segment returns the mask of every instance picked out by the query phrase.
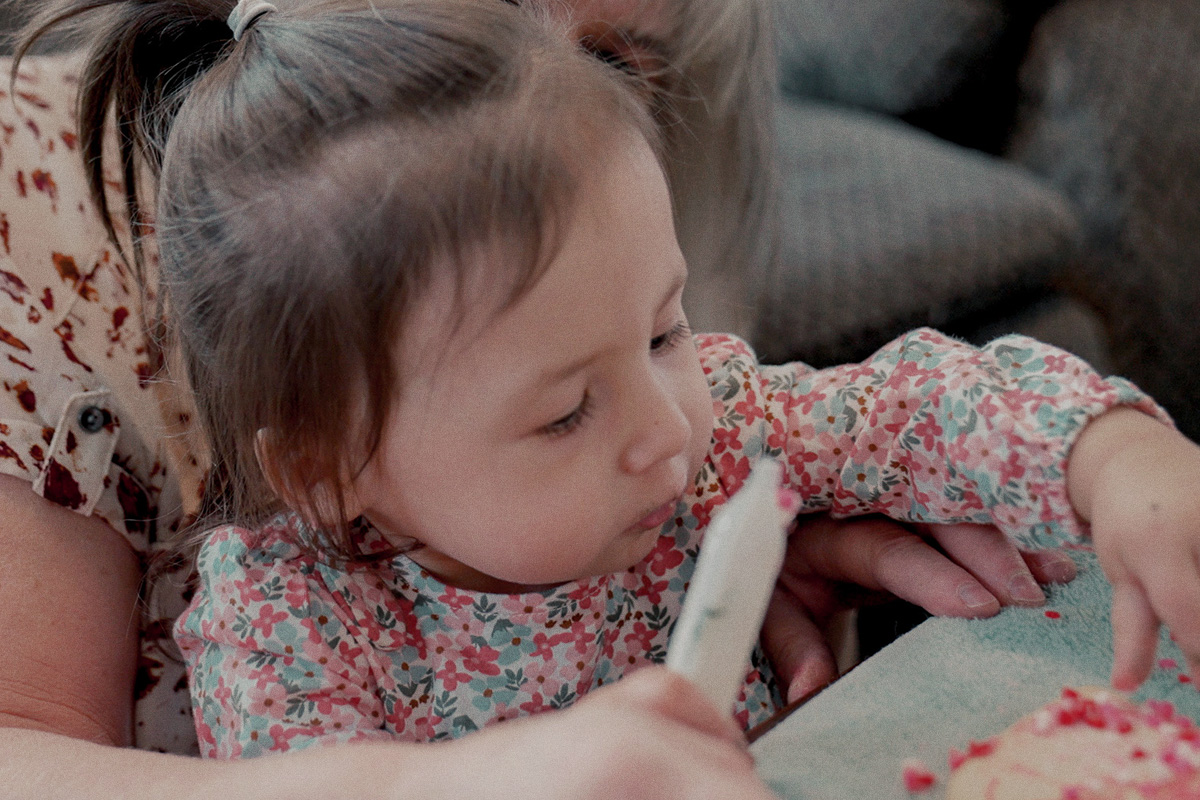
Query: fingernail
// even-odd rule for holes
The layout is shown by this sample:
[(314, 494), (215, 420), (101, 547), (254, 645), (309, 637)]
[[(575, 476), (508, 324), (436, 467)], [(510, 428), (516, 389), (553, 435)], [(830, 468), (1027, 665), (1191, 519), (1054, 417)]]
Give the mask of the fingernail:
[(1010, 594), (1013, 600), (1021, 603), (1040, 604), (1045, 602), (1045, 596), (1042, 590), (1030, 576), (1025, 574), (1018, 574), (1011, 579), (1008, 586)]
[(958, 591), (958, 595), (966, 607), (973, 610), (977, 610), (987, 607), (995, 607), (997, 602), (993, 595), (989, 592), (981, 585), (972, 583), (961, 586)]
[(1066, 557), (1049, 559), (1043, 563), (1042, 568), (1049, 581), (1053, 583), (1067, 583), (1075, 577), (1076, 573), (1076, 569), (1073, 561)]

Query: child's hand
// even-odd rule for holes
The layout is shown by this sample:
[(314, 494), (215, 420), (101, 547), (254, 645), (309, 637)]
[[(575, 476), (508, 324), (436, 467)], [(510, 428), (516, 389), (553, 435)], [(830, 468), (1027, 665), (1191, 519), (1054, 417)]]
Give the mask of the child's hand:
[(1113, 586), (1112, 618), (1115, 642), (1113, 686), (1129, 691), (1146, 679), (1152, 667), (1160, 622), (1166, 624), (1184, 653), (1193, 676), (1200, 676), (1200, 447), (1172, 429), (1133, 409), (1118, 408), (1093, 421), (1081, 434), (1071, 454), (1068, 471), (1068, 488), (1075, 510), (1091, 522), (1093, 538), (1100, 563)]
[[(564, 800), (676, 800), (774, 800), (774, 796), (757, 777), (741, 733), (728, 714), (721, 715), (689, 681), (661, 667), (649, 667), (590, 694), (572, 708), (498, 725), (443, 746), (451, 769), (440, 789), (445, 796), (506, 800), (515, 797), (560, 798)], [(449, 792), (449, 783), (462, 790)]]

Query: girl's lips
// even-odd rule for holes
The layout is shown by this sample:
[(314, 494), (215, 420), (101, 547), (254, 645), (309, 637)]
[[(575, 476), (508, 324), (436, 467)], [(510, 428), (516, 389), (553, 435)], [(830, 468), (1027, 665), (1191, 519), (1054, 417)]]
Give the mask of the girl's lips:
[(659, 528), (675, 515), (675, 510), (678, 503), (678, 499), (672, 499), (648, 514), (635, 524), (634, 528), (639, 529), (652, 529)]

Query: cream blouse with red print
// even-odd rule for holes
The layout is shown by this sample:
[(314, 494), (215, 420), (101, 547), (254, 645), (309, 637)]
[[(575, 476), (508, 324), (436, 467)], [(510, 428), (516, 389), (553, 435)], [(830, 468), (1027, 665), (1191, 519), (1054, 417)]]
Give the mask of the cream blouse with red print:
[[(1084, 533), (1068, 502), (1063, 474), (1070, 444), (1087, 420), (1120, 403), (1161, 416), (1156, 406), (1126, 381), (1102, 379), (1076, 358), (1026, 338), (1008, 337), (979, 350), (922, 329), (894, 342), (863, 364), (816, 371), (802, 365), (760, 366), (742, 341), (726, 336), (698, 336), (700, 355), (711, 385), (716, 420), (709, 458), (650, 556), (625, 572), (573, 581), (544, 593), (501, 595), (466, 591), (442, 584), (403, 555), (371, 569), (341, 570), (297, 548), (299, 520), (284, 513), (258, 531), (226, 525), (213, 533), (199, 556), (200, 588), (175, 631), (190, 672), (196, 723), (204, 756), (246, 757), (320, 744), (395, 737), (419, 742), (457, 737), (490, 724), (569, 705), (585, 693), (646, 664), (663, 660), (710, 517), (740, 486), (754, 463), (766, 453), (784, 459), (788, 483), (803, 497), (804, 509), (848, 515), (881, 512), (902, 520), (992, 522), (1025, 544), (1052, 544)], [(768, 667), (756, 652), (734, 711), (743, 727), (762, 721), (780, 704)], [(362, 533), (367, 549), (379, 540), (369, 528)]]
[[(149, 556), (179, 524), (185, 514), (175, 462), (191, 466), (186, 436), (166, 438), (162, 412), (180, 424), (178, 404), (149, 379), (157, 370), (144, 331), (141, 294), (130, 270), (109, 243), (89, 196), (72, 121), (77, 79), (72, 59), (32, 57), (23, 64), (12, 97), (5, 80), (0, 91), (0, 472), (27, 480), (37, 494), (82, 515), (95, 515), (126, 536), (135, 551)], [(185, 605), (182, 578), (167, 576), (147, 596), (137, 683), (136, 744), (144, 748), (194, 754), (196, 745), (181, 661), (170, 637), (170, 625)], [(193, 469), (187, 497), (196, 505), (198, 471)], [(168, 458), (165, 442), (172, 441), (180, 456)], [(0, 58), (0, 74), (9, 75), (9, 60)]]

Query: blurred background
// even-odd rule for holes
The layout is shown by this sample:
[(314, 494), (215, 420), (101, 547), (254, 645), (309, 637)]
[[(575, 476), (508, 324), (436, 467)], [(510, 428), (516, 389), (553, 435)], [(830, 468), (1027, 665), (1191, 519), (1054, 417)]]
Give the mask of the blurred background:
[(1101, 369), (1130, 377), (1165, 405), (1188, 435), (1200, 440), (1200, 124), (1200, 2), (1180, 0), (776, 0), (781, 93), (778, 118), (782, 216), (781, 258), (762, 278), (753, 341), (766, 360), (799, 358), (817, 366), (862, 358), (903, 330), (926, 323), (977, 342), (1014, 330), (1032, 334), (1080, 354)]

